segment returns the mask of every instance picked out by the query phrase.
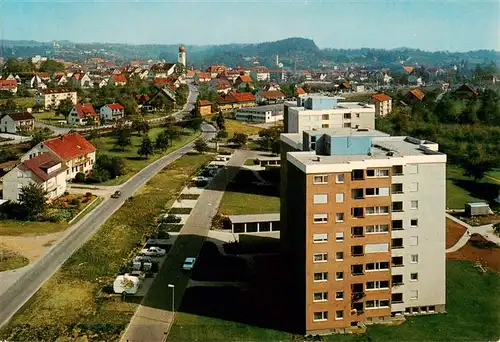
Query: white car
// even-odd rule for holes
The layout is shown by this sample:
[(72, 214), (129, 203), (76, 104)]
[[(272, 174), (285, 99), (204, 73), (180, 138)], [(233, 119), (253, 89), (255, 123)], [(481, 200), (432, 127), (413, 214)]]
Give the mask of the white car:
[(184, 270), (191, 271), (193, 268), (197, 258), (189, 257), (185, 259), (182, 269)]
[(163, 256), (166, 254), (166, 250), (158, 247), (154, 247), (154, 246), (146, 249), (142, 249), (140, 253), (141, 255), (152, 256)]
[(209, 182), (210, 180), (209, 178), (202, 176), (197, 176), (192, 179), (192, 181), (197, 182)]

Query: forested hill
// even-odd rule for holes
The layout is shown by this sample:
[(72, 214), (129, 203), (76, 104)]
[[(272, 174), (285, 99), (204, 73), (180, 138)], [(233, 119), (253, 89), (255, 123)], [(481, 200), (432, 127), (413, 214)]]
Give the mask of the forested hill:
[[(320, 49), (313, 40), (302, 38), (289, 38), (281, 40), (254, 44), (234, 44), (203, 46), (194, 46), (186, 45), (188, 62), (197, 66), (205, 66), (219, 63), (234, 66), (238, 65), (247, 66), (258, 64), (274, 68), (276, 55), (285, 66), (290, 67), (304, 68), (327, 67), (340, 63), (357, 63), (361, 65), (376, 67), (388, 66), (400, 64), (410, 65), (421, 64), (428, 66), (442, 66), (457, 65), (473, 67), (477, 64), (485, 65), (491, 62), (500, 63), (500, 52), (489, 50), (481, 50), (466, 52), (447, 52), (443, 51), (431, 52), (408, 48), (401, 48), (389, 50), (368, 48), (352, 49), (336, 49), (332, 48)], [(165, 59), (169, 61), (176, 61), (179, 44), (165, 45), (152, 44), (142, 45), (95, 43), (83, 44), (61, 41), (54, 47), (53, 43), (30, 41), (0, 41), (0, 55), (5, 58), (14, 56), (21, 57), (28, 57), (36, 55), (65, 58), (69, 60), (93, 57), (100, 57), (122, 61), (139, 58)]]

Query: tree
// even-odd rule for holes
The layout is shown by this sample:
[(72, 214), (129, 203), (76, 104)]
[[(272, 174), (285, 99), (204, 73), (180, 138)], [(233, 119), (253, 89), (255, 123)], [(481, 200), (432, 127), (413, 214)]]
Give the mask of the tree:
[(194, 147), (196, 151), (202, 154), (208, 151), (209, 149), (208, 145), (207, 145), (206, 141), (200, 138), (201, 139), (197, 139), (194, 143)]
[(65, 99), (61, 101), (60, 102), (56, 109), (56, 115), (63, 115), (66, 119), (67, 121), (67, 118), (74, 105), (70, 99)]
[(44, 129), (34, 131), (32, 135), (32, 139), (30, 142), (31, 147), (33, 147), (46, 140), (51, 136), (53, 132), (49, 129), (48, 128), (44, 128)]
[(116, 146), (122, 149), (122, 151), (126, 149), (124, 148), (128, 146), (131, 144), (131, 135), (129, 129), (125, 127), (124, 127), (115, 131), (115, 146)]
[(122, 158), (118, 156), (110, 157), (104, 154), (105, 155), (99, 155), (96, 160), (96, 168), (105, 170), (109, 173), (109, 178), (113, 179), (121, 175), (125, 174), (125, 164)]
[(500, 236), (500, 222), (498, 222), (493, 225), (493, 230), (494, 234), (497, 234), (495, 235)]
[(66, 69), (65, 68), (64, 64), (56, 61), (52, 59), (48, 59), (47, 61), (41, 63), (39, 71), (44, 72), (52, 73), (57, 72), (62, 72)]
[(223, 130), (219, 130), (216, 135), (216, 138), (219, 139), (224, 139), (228, 137), (228, 133), (224, 128)]
[(498, 94), (494, 91), (490, 89), (486, 89), (481, 96), (480, 101), (480, 106), (477, 112), (478, 119), (482, 122), (487, 124), (500, 125), (500, 115), (499, 104), (500, 100)]
[(483, 146), (478, 144), (473, 143), (469, 144), (465, 157), (462, 162), (462, 167), (463, 165), (465, 171), (465, 175), (469, 176), (477, 180), (482, 179), (487, 171), (491, 170), (496, 164), (492, 156), (485, 150)]
[(229, 142), (231, 142), (240, 147), (246, 145), (246, 144), (248, 137), (246, 134), (242, 133), (235, 133), (231, 139), (229, 139)]
[(165, 131), (163, 131), (159, 133), (155, 141), (155, 148), (161, 150), (161, 151), (165, 151), (167, 148), (169, 144), (169, 136), (167, 132)]
[(225, 130), (225, 120), (223, 115), (222, 112), (218, 112), (220, 113), (216, 116), (216, 123), (219, 130)]
[(139, 133), (146, 134), (149, 130), (150, 128), (148, 122), (144, 120), (134, 120), (132, 123), (132, 129), (133, 131), (137, 131)]
[[(283, 126), (275, 126), (277, 127), (273, 127), (259, 131), (259, 136), (260, 138), (258, 142), (261, 147), (265, 150), (273, 150), (273, 146), (274, 146), (274, 150), (278, 150), (279, 152), (279, 137), (283, 130)], [(277, 146), (276, 147), (276, 142), (278, 142)]]
[(177, 139), (181, 136), (182, 132), (182, 129), (176, 125), (174, 124), (169, 124), (166, 126), (166, 130), (165, 130), (172, 141), (173, 140)]
[(142, 140), (141, 145), (138, 150), (137, 153), (141, 156), (145, 156), (146, 158), (147, 159), (149, 155), (153, 154), (154, 152), (154, 147), (152, 142), (149, 136), (145, 135)]
[(35, 183), (31, 183), (27, 185), (22, 187), (20, 193), (19, 197), (19, 201), (23, 208), (27, 219), (29, 220), (37, 218), (44, 213), (47, 207), (47, 199), (48, 193), (43, 187), (43, 185)]
[(18, 108), (16, 103), (15, 102), (12, 98), (9, 98), (4, 104), (0, 106), (0, 110), (3, 111), (7, 112), (14, 111)]

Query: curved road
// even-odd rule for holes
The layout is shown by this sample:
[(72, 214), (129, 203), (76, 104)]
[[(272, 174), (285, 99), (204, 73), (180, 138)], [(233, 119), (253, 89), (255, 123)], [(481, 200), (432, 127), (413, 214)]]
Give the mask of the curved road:
[[(94, 234), (97, 230), (115, 211), (119, 209), (126, 199), (131, 196), (143, 185), (158, 172), (188, 152), (193, 148), (195, 143), (191, 143), (161, 158), (143, 169), (121, 187), (122, 196), (118, 199), (106, 200), (69, 229), (60, 241), (56, 244), (36, 263), (0, 296), (0, 327), (7, 323), (17, 311), (57, 270), (74, 252)], [(209, 140), (215, 136), (216, 129), (212, 125), (202, 124), (203, 131), (202, 138)], [(188, 103), (184, 111), (189, 110), (189, 108), (196, 99), (196, 92), (190, 92)], [(176, 117), (183, 116), (185, 112), (177, 112)]]

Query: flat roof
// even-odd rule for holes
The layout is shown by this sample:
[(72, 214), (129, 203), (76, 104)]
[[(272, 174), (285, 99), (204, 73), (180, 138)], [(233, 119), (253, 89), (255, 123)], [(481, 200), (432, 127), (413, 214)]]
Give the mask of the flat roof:
[(235, 111), (238, 112), (256, 112), (254, 111), (262, 112), (275, 110), (280, 111), (284, 111), (284, 105), (282, 104), (277, 104), (275, 105), (268, 105), (252, 107), (244, 108), (240, 108)]
[(471, 207), (489, 207), (489, 204), (488, 203), (480, 202), (475, 202), (471, 203), (467, 203), (465, 204)]
[(389, 137), (390, 135), (386, 133), (377, 130), (365, 128), (353, 128), (335, 127), (330, 128), (321, 128), (310, 130), (302, 131), (310, 135), (319, 134), (325, 134), (333, 136), (361, 136), (384, 137)]
[(280, 221), (280, 214), (278, 213), (270, 213), (268, 214), (263, 214), (241, 215), (229, 215), (228, 217), (232, 224), (241, 223), (248, 223), (267, 222), (271, 222)]
[(261, 157), (255, 158), (260, 161), (265, 161), (280, 160), (280, 156), (270, 156), (272, 157), (266, 156)]

